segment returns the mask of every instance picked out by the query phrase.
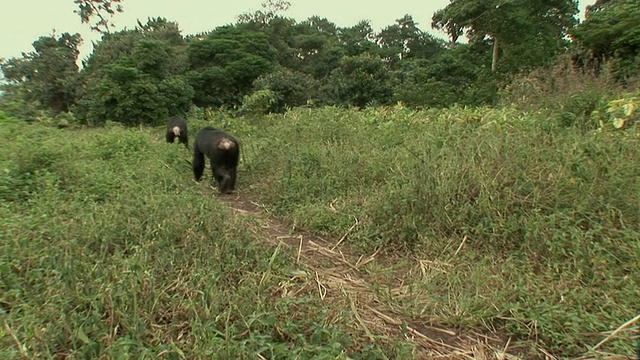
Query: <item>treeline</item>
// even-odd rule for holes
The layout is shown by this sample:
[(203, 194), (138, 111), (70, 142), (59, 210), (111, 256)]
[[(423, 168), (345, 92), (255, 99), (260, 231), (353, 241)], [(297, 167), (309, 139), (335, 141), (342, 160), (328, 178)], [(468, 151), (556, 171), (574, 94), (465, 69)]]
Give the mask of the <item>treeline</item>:
[[(183, 35), (177, 23), (161, 18), (148, 19), (133, 29), (104, 34), (80, 69), (77, 63), (81, 38), (79, 34), (44, 35), (33, 43), (34, 51), (2, 62), (0, 66), (4, 75), (2, 106), (23, 116), (44, 110), (57, 114), (73, 113), (73, 118), (85, 124), (100, 124), (109, 120), (129, 125), (160, 123), (168, 116), (184, 114), (194, 106), (201, 108), (223, 108), (239, 113), (285, 112), (289, 107), (334, 105), (361, 107), (401, 103), (416, 108), (495, 104), (500, 98), (500, 91), (515, 75), (538, 68), (552, 66), (560, 54), (571, 54), (574, 67), (598, 71), (607, 63), (617, 80), (623, 82), (637, 75), (640, 56), (640, 3), (634, 0), (600, 0), (588, 10), (586, 22), (577, 23), (577, 0), (518, 0), (503, 4), (498, 0), (454, 1), (433, 15), (432, 27), (445, 31), (450, 38), (446, 40), (436, 38), (419, 28), (412, 16), (406, 15), (376, 34), (368, 21), (362, 21), (350, 27), (338, 27), (328, 19), (315, 17), (300, 21), (284, 16), (289, 4), (284, 1), (267, 1), (263, 10), (239, 15), (235, 24), (220, 26), (204, 34)], [(468, 43), (457, 42), (462, 35), (467, 35)]]

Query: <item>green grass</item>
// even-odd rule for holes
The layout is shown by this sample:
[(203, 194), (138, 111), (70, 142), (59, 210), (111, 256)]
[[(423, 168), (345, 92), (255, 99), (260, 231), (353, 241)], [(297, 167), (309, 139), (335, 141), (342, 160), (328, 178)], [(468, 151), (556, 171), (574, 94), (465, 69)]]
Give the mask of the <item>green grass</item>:
[[(263, 204), (271, 216), (336, 241), (358, 221), (343, 243), (344, 250), (368, 255), (381, 246), (387, 259), (371, 262), (363, 268), (379, 297), (405, 320), (438, 323), (463, 332), (473, 330), (497, 334), (525, 356), (542, 356), (541, 347), (563, 358), (584, 355), (609, 332), (638, 313), (640, 274), (640, 135), (636, 127), (619, 131), (588, 132), (558, 125), (538, 114), (509, 109), (454, 109), (416, 112), (408, 109), (374, 108), (362, 111), (327, 108), (291, 110), (288, 114), (232, 120), (215, 113), (202, 113), (190, 119), (190, 138), (207, 123), (225, 127), (241, 141), (243, 155), (238, 180), (240, 195)], [(0, 306), (9, 331), (0, 329), (0, 358), (21, 358), (12, 333), (32, 357), (113, 358), (128, 356), (144, 358), (256, 358), (258, 353), (267, 358), (410, 358), (410, 346), (388, 338), (372, 344), (346, 309), (322, 301), (310, 291), (294, 298), (279, 296), (282, 285), (303, 286), (291, 282), (297, 267), (286, 251), (265, 244), (254, 221), (231, 215), (204, 184), (194, 185), (187, 162), (191, 155), (181, 146), (164, 144), (162, 128), (128, 129), (112, 125), (99, 129), (60, 130), (36, 124), (27, 125), (0, 115), (0, 134), (6, 141), (0, 152)], [(630, 356), (633, 352), (632, 332), (624, 331), (600, 350)]]
[(296, 290), (304, 285), (290, 281), (299, 269), (284, 249), (271, 246), (258, 236), (257, 225), (248, 219), (232, 216), (204, 184), (194, 185), (186, 159), (191, 155), (181, 146), (164, 144), (161, 129), (127, 129), (112, 125), (103, 129), (60, 130), (39, 125), (29, 125), (4, 117), (0, 112), (1, 134), (6, 141), (0, 152), (0, 314), (3, 324), (0, 334), (0, 359), (41, 358), (117, 358), (172, 359), (189, 358), (254, 359), (260, 354), (267, 358), (329, 359), (364, 358), (383, 359), (406, 355), (411, 349), (396, 341), (384, 338), (377, 344), (361, 344), (366, 335), (354, 325), (348, 311), (321, 300), (312, 291), (303, 291), (297, 297), (283, 296), (283, 285)]
[[(340, 238), (358, 219), (359, 224), (349, 235), (346, 243), (369, 254), (380, 245), (397, 256), (397, 266), (405, 271), (406, 297), (388, 297), (388, 302), (397, 310), (412, 317), (462, 329), (479, 328), (495, 331), (516, 341), (531, 341), (561, 356), (583, 355), (611, 330), (638, 314), (640, 291), (640, 133), (636, 127), (623, 131), (589, 132), (556, 124), (555, 120), (510, 109), (455, 109), (417, 112), (406, 109), (369, 109), (360, 112), (327, 108), (318, 110), (295, 110), (285, 115), (253, 120), (257, 131), (251, 141), (249, 181), (254, 194), (274, 215), (320, 234)], [(632, 332), (627, 331), (607, 344), (607, 351), (629, 355), (633, 353)], [(405, 255), (439, 265), (420, 266)], [(379, 269), (373, 269), (382, 278), (392, 276)]]

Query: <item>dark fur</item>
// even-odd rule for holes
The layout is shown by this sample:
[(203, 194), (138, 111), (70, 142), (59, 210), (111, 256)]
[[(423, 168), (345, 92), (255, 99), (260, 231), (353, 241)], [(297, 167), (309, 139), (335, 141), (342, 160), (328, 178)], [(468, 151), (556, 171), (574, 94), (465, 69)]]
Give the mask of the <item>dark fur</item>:
[[(221, 193), (229, 193), (234, 191), (236, 182), (237, 168), (239, 160), (240, 148), (236, 139), (222, 130), (207, 126), (200, 130), (195, 138), (193, 159), (192, 164), (195, 180), (199, 182), (202, 178), (205, 167), (205, 156), (209, 158), (214, 180), (214, 186), (218, 186)], [(223, 144), (228, 144), (230, 148), (226, 149), (221, 148)]]
[[(182, 118), (178, 117), (171, 117), (167, 120), (166, 137), (166, 141), (169, 143), (174, 143), (175, 138), (177, 137), (180, 143), (184, 144), (187, 149), (189, 148), (188, 143), (188, 130), (186, 120)], [(177, 136), (173, 133), (173, 128), (177, 126), (180, 130), (180, 134)]]

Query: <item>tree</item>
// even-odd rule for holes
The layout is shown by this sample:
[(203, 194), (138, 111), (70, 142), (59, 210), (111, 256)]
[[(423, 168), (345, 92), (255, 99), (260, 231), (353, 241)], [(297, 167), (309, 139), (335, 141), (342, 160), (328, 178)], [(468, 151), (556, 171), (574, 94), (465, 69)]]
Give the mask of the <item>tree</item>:
[(254, 81), (254, 90), (258, 91), (269, 90), (273, 96), (273, 100), (268, 109), (271, 112), (277, 112), (281, 113), (285, 111), (287, 107), (293, 107), (305, 105), (310, 100), (312, 101), (316, 99), (320, 83), (311, 76), (307, 74), (282, 67), (278, 67), (277, 69), (267, 74), (263, 74)]
[(571, 32), (572, 37), (580, 47), (588, 50), (592, 58), (603, 60), (608, 59), (613, 59), (619, 62), (621, 75), (627, 72), (637, 73), (636, 59), (640, 56), (640, 2), (633, 0), (599, 0), (593, 5), (587, 8), (586, 19)]
[(364, 107), (371, 104), (388, 104), (391, 100), (393, 93), (393, 89), (392, 78), (389, 71), (388, 66), (379, 56), (366, 53), (360, 55), (349, 57), (345, 57), (341, 59), (337, 68), (332, 71), (325, 85), (322, 89), (326, 102), (340, 105)]
[(296, 55), (296, 62), (293, 69), (312, 75), (316, 79), (323, 80), (327, 78), (332, 70), (338, 66), (338, 63), (344, 54), (344, 49), (338, 42), (338, 29), (336, 25), (325, 18), (321, 18), (314, 16), (295, 25), (293, 31), (292, 46)]
[(344, 53), (348, 56), (353, 56), (365, 53), (374, 53), (378, 52), (379, 48), (375, 42), (375, 37), (369, 21), (364, 20), (351, 27), (339, 28), (338, 31), (338, 39), (340, 46), (344, 48)]
[(473, 106), (491, 104), (497, 96), (497, 90), (496, 81), (488, 66), (488, 62), (478, 60), (488, 57), (483, 44), (461, 44), (431, 59), (413, 58), (400, 62), (399, 67), (395, 74), (397, 84), (394, 88), (394, 101), (401, 101), (409, 107), (447, 107), (456, 104)]
[(191, 107), (194, 91), (186, 77), (188, 67), (186, 53), (186, 44), (176, 23), (170, 22), (162, 18), (152, 18), (145, 24), (139, 23), (136, 29), (104, 34), (101, 41), (94, 45), (94, 51), (87, 60), (81, 74), (81, 85), (78, 93), (80, 98), (73, 111), (82, 122), (99, 124), (109, 120), (129, 125), (146, 124), (156, 125), (162, 123), (167, 116), (181, 115)]
[(411, 58), (428, 58), (436, 56), (444, 50), (444, 46), (430, 35), (420, 30), (411, 15), (406, 14), (404, 17), (396, 20), (396, 24), (387, 27), (380, 32), (377, 36), (377, 40), (380, 47), (380, 52), (383, 58), (391, 63), (395, 63), (402, 59)]
[(267, 0), (261, 4), (264, 10), (263, 11), (259, 10), (252, 13), (246, 13), (240, 14), (237, 18), (239, 23), (254, 24), (258, 24), (264, 26), (269, 25), (275, 18), (279, 17), (279, 13), (287, 11), (291, 6), (290, 2), (282, 0)]
[(22, 54), (22, 58), (13, 58), (0, 63), (0, 67), (7, 82), (15, 88), (21, 88), (24, 95), (24, 100), (37, 103), (40, 108), (49, 109), (57, 113), (70, 110), (68, 109), (75, 101), (78, 72), (76, 61), (79, 53), (78, 47), (82, 42), (81, 36), (77, 34), (62, 33), (58, 38), (55, 34), (41, 37), (32, 44), (35, 51)]
[(124, 0), (74, 0), (74, 3), (78, 5), (78, 10), (73, 11), (79, 15), (83, 24), (91, 22), (93, 18), (97, 18), (95, 24), (91, 25), (91, 29), (100, 33), (108, 33), (110, 27), (114, 27), (107, 18), (107, 16), (112, 17), (117, 12), (123, 12), (123, 7), (119, 4)]
[(217, 28), (204, 39), (191, 42), (187, 48), (188, 62), (190, 69), (188, 76), (195, 91), (194, 103), (201, 107), (218, 107), (224, 105), (239, 105), (242, 101), (243, 96), (250, 92), (254, 80), (260, 76), (272, 70), (277, 54), (264, 33), (252, 30), (245, 27), (228, 25)]
[[(179, 114), (183, 114), (189, 109), (194, 92), (192, 88), (185, 77), (177, 75), (158, 79), (153, 73), (147, 73), (135, 57), (125, 57), (105, 66), (100, 71), (100, 76), (95, 78), (85, 86), (84, 95), (75, 109), (79, 119), (87, 123), (101, 124), (108, 120), (131, 126), (142, 124), (149, 125), (158, 125), (163, 123), (168, 116)], [(137, 45), (143, 47), (145, 43)]]
[(146, 24), (138, 22), (138, 26), (131, 30), (124, 30), (114, 33), (107, 33), (103, 34), (101, 39), (98, 43), (94, 44), (94, 50), (83, 63), (85, 69), (84, 73), (89, 73), (111, 63), (116, 60), (126, 56), (130, 56), (133, 52), (136, 42), (144, 40), (156, 40), (166, 44), (173, 48), (169, 57), (164, 59), (165, 67), (174, 69), (171, 72), (183, 72), (187, 69), (186, 60), (186, 54), (184, 50), (187, 45), (185, 40), (182, 35), (177, 23), (168, 21), (164, 18), (149, 18)]
[(283, 66), (290, 67), (294, 67), (296, 60), (295, 50), (291, 48), (293, 33), (293, 28), (296, 20), (280, 15), (289, 9), (291, 3), (281, 0), (274, 1), (268, 0), (261, 4), (264, 10), (259, 10), (252, 13), (245, 13), (241, 14), (237, 17), (238, 21), (236, 25), (240, 28), (243, 28), (264, 33), (272, 47), (277, 50), (277, 62)]
[(500, 50), (514, 48), (519, 45), (518, 49), (505, 54), (514, 57), (521, 55), (523, 50), (527, 52), (528, 56), (519, 60), (512, 60), (511, 70), (516, 71), (528, 66), (533, 67), (548, 63), (565, 44), (564, 38), (568, 32), (577, 22), (575, 16), (578, 12), (578, 5), (576, 0), (452, 0), (448, 6), (436, 12), (432, 19), (432, 27), (446, 32), (454, 43), (466, 31), (469, 40), (474, 43), (485, 42), (491, 43), (493, 47), (491, 69), (495, 72), (498, 67)]

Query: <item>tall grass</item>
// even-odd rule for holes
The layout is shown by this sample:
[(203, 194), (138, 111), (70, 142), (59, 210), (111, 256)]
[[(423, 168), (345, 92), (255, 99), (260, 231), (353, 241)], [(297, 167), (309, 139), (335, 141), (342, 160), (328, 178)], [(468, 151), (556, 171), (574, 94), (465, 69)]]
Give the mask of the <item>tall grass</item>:
[(542, 112), (556, 121), (560, 126), (574, 127), (585, 130), (590, 130), (600, 126), (591, 115), (593, 111), (603, 107), (609, 100), (619, 97), (622, 93), (637, 91), (640, 82), (640, 78), (628, 78), (623, 82), (615, 75), (614, 62), (606, 62), (597, 68), (593, 67), (579, 67), (571, 56), (567, 55), (558, 58), (553, 67), (536, 69), (530, 72), (516, 75), (511, 82), (501, 93), (504, 104), (528, 111)]
[[(490, 109), (456, 109), (416, 112), (406, 109), (371, 109), (359, 112), (328, 108), (319, 110), (297, 110), (255, 121), (256, 134), (250, 156), (252, 193), (277, 216), (318, 233), (340, 237), (358, 220), (358, 226), (349, 233), (347, 244), (372, 252), (378, 246), (449, 266), (444, 273), (434, 269), (407, 272), (403, 280), (409, 285), (405, 298), (388, 298), (409, 315), (462, 327), (489, 326), (517, 339), (532, 339), (563, 356), (580, 355), (601, 339), (602, 333), (637, 315), (640, 279), (640, 136), (637, 128), (616, 132), (586, 132), (563, 126), (539, 113), (526, 113), (512, 108)], [(625, 354), (633, 353), (629, 332), (625, 338), (609, 345)]]
[(364, 335), (353, 325), (349, 312), (322, 300), (293, 279), (296, 267), (283, 249), (266, 244), (260, 237), (256, 224), (244, 218), (232, 216), (204, 185), (194, 185), (186, 161), (190, 156), (183, 147), (164, 144), (160, 129), (127, 129), (117, 126), (88, 130), (61, 130), (13, 120), (0, 113), (0, 136), (8, 140), (0, 150), (0, 311), (0, 359), (40, 358), (170, 358), (254, 359), (259, 358), (394, 358), (409, 354), (410, 349), (390, 340), (374, 344), (361, 344)]
[[(329, 238), (346, 236), (342, 246), (369, 254), (381, 246), (393, 262), (371, 262), (363, 270), (380, 283), (372, 285), (391, 309), (416, 322), (437, 322), (463, 332), (472, 329), (497, 333), (515, 346), (534, 343), (564, 358), (585, 354), (611, 330), (637, 314), (640, 279), (640, 139), (637, 126), (620, 131), (591, 131), (564, 126), (541, 112), (525, 112), (512, 107), (415, 111), (399, 107), (356, 111), (333, 108), (292, 110), (286, 114), (233, 120), (205, 112), (189, 122), (192, 136), (205, 124), (222, 125), (240, 139), (243, 152), (238, 185), (240, 196), (261, 202), (271, 215)], [(4, 325), (0, 339), (0, 358), (20, 358), (23, 347), (30, 357), (108, 358), (121, 356), (187, 358), (297, 358), (397, 358), (410, 355), (408, 346), (388, 340), (373, 345), (353, 324), (348, 312), (301, 289), (297, 297), (283, 296), (283, 287), (304, 286), (291, 280), (296, 267), (284, 252), (261, 241), (258, 225), (242, 217), (231, 216), (203, 184), (193, 185), (184, 147), (162, 143), (162, 129), (127, 129), (112, 125), (102, 129), (63, 130), (16, 121), (0, 114), (0, 136), (9, 140), (0, 151), (0, 303)], [(605, 345), (605, 352), (632, 355), (632, 333), (627, 330)], [(531, 356), (542, 356), (537, 347), (519, 350)]]

